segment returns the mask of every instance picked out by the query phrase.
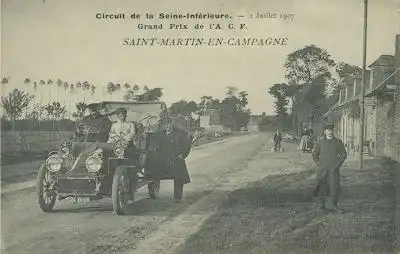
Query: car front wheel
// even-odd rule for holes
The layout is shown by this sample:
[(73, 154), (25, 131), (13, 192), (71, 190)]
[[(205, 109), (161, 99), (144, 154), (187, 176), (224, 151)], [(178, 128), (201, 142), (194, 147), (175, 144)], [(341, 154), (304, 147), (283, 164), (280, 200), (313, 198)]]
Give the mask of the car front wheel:
[(36, 189), (37, 193), (38, 201), (40, 207), (43, 212), (50, 212), (53, 210), (56, 200), (57, 197), (56, 180), (51, 174), (48, 170), (44, 163), (40, 168), (37, 177)]
[(112, 187), (112, 197), (113, 209), (117, 215), (121, 215), (125, 214), (127, 209), (130, 190), (130, 185), (129, 176), (127, 168), (121, 167), (117, 167), (117, 168), (114, 175)]

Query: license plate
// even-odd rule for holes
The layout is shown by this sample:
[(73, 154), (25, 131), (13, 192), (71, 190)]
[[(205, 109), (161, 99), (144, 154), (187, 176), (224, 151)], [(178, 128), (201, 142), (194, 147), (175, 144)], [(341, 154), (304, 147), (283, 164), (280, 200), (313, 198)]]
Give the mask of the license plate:
[(85, 203), (90, 201), (90, 197), (78, 197), (77, 201), (80, 202), (85, 202)]

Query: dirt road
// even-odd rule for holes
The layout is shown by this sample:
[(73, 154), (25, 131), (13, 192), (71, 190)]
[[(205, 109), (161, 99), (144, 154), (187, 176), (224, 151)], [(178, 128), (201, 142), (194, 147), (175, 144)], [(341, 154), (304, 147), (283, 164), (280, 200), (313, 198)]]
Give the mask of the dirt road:
[[(56, 204), (55, 213), (45, 214), (41, 212), (37, 204), (34, 189), (2, 195), (2, 250), (6, 253), (96, 253), (123, 252), (138, 248), (147, 249), (147, 244), (158, 238), (176, 219), (183, 220), (187, 217), (193, 215), (206, 208), (203, 203), (212, 203), (210, 210), (214, 209), (214, 204), (207, 199), (213, 199), (215, 189), (229, 180), (229, 176), (245, 168), (246, 162), (258, 154), (270, 138), (265, 134), (235, 137), (225, 141), (194, 150), (189, 156), (187, 161), (193, 183), (186, 186), (184, 200), (177, 205), (172, 200), (173, 192), (172, 182), (168, 181), (162, 182), (159, 200), (148, 199), (146, 189), (138, 190), (136, 202), (131, 205), (128, 216), (117, 216), (113, 214), (110, 200), (74, 204), (67, 199)], [(184, 230), (192, 230), (191, 226), (181, 224), (176, 234), (181, 237)], [(172, 243), (171, 249), (182, 241)], [(172, 240), (172, 233), (169, 238), (164, 240)], [(140, 251), (134, 253), (150, 253)], [(196, 208), (200, 206), (200, 211)]]
[[(2, 253), (158, 253), (292, 253), (301, 250), (305, 253), (390, 253), (393, 201), (391, 186), (381, 189), (381, 184), (392, 178), (376, 171), (375, 167), (368, 171), (353, 171), (351, 163), (344, 166), (344, 184), (346, 195), (341, 204), (350, 211), (341, 217), (322, 214), (316, 210), (311, 194), (315, 179), (315, 171), (311, 169), (311, 155), (299, 153), (294, 144), (285, 144), (285, 153), (272, 153), (268, 144), (270, 134), (256, 134), (232, 138), (195, 149), (186, 159), (193, 182), (185, 186), (184, 200), (180, 203), (173, 203), (173, 187), (170, 181), (162, 182), (160, 198), (156, 200), (148, 199), (146, 187), (138, 191), (136, 201), (130, 206), (128, 216), (117, 216), (113, 214), (110, 200), (73, 204), (68, 199), (56, 204), (55, 213), (43, 214), (37, 204), (33, 189), (2, 195)], [(330, 252), (333, 248), (340, 252)]]

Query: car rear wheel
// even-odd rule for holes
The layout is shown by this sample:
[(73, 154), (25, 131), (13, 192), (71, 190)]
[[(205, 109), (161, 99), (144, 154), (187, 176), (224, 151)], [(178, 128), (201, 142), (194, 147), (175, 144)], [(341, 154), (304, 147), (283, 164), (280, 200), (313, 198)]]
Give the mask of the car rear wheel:
[(38, 201), (40, 207), (43, 212), (50, 212), (53, 210), (56, 200), (57, 197), (56, 180), (51, 174), (48, 170), (44, 163), (39, 170), (37, 177), (36, 189), (37, 193)]
[(159, 197), (160, 181), (151, 181), (148, 185), (148, 190), (150, 198), (155, 199)]
[(122, 215), (125, 214), (127, 209), (130, 190), (130, 181), (128, 172), (127, 168), (121, 167), (117, 167), (117, 168), (114, 175), (112, 187), (112, 198), (113, 208), (114, 212), (118, 215)]

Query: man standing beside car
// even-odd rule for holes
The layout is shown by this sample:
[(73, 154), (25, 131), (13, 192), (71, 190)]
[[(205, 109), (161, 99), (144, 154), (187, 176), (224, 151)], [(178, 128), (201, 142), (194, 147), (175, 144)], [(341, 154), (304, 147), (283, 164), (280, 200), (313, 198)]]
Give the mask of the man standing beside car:
[(321, 139), (317, 143), (313, 153), (313, 159), (317, 166), (317, 185), (314, 194), (317, 198), (319, 208), (334, 212), (343, 213), (337, 206), (339, 194), (340, 180), (340, 173), (339, 169), (347, 158), (347, 153), (345, 148), (341, 139), (334, 137), (333, 132), (334, 125), (328, 123), (324, 128), (324, 132), (325, 136)]
[(164, 157), (167, 163), (167, 174), (169, 174), (173, 177), (174, 181), (174, 198), (177, 203), (182, 199), (183, 195), (183, 188), (184, 184), (190, 183), (191, 181), (187, 168), (186, 164), (185, 159), (190, 152), (191, 148), (191, 143), (192, 141), (189, 135), (184, 131), (174, 127), (173, 123), (171, 119), (166, 119), (164, 123), (165, 135), (163, 135), (161, 145), (161, 153), (166, 157)]

